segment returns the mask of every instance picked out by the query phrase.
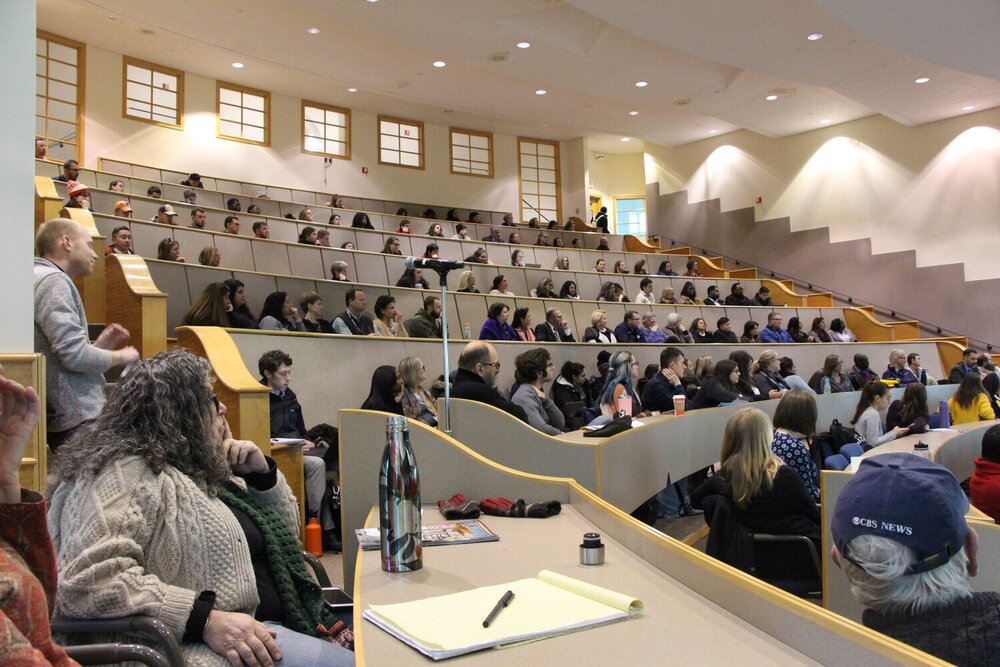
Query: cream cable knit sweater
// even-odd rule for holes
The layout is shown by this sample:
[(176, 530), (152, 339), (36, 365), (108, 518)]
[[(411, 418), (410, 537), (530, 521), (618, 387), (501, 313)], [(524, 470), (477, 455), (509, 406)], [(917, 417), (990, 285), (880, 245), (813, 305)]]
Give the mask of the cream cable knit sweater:
[[(223, 502), (206, 494), (192, 479), (170, 466), (156, 476), (140, 457), (131, 456), (110, 464), (92, 479), (80, 479), (60, 485), (53, 494), (49, 512), (49, 523), (59, 568), (59, 585), (56, 606), (58, 614), (72, 618), (112, 618), (137, 614), (153, 616), (166, 623), (180, 640), (195, 599), (203, 589), (216, 592), (215, 609), (253, 614), (259, 600), (247, 543), (238, 521)], [(278, 483), (268, 492), (249, 491), (258, 501), (273, 506), (288, 522), (294, 534), (298, 535), (298, 516), (293, 496), (280, 471)], [(183, 644), (189, 666), (223, 666), (229, 663), (205, 644)], [(118, 638), (90, 638), (94, 641), (122, 641)]]

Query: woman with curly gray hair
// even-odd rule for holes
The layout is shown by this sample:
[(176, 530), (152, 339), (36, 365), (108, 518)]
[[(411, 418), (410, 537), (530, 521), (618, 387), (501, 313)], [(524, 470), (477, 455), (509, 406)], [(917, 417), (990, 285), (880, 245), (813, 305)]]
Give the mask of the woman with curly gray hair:
[(208, 362), (181, 350), (172, 350), (136, 363), (115, 389), (97, 419), (77, 432), (61, 449), (49, 516), (61, 582), (56, 602), (60, 615), (71, 618), (113, 618), (141, 614), (159, 618), (181, 639), (188, 665), (206, 666), (240, 665), (353, 664), (353, 653), (331, 642), (347, 642), (351, 636), (323, 606), (321, 593), (304, 569), (297, 540), (298, 516), (294, 499), (277, 466), (251, 442), (233, 439), (224, 415), (226, 410), (212, 391)]

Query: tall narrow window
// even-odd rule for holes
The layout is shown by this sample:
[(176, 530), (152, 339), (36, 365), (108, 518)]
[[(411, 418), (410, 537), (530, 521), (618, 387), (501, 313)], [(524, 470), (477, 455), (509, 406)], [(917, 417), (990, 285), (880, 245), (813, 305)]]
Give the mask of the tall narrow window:
[(420, 169), (424, 169), (424, 127), (422, 122), (406, 120), (379, 115), (379, 164), (397, 166)]
[(84, 102), (85, 52), (83, 44), (43, 31), (37, 31), (36, 48), (36, 136), (46, 141), (48, 145), (48, 158), (61, 162), (72, 158), (82, 162), (82, 121)]
[(302, 109), (303, 135), (301, 152), (350, 160), (351, 153), (350, 132), (351, 111), (347, 109), (302, 100)]
[(646, 231), (645, 197), (615, 197), (615, 225), (612, 229), (617, 234), (627, 234), (645, 236)]
[(492, 134), (457, 128), (450, 128), (451, 142), (451, 173), (493, 178), (493, 138)]
[(269, 122), (270, 93), (220, 81), (217, 85), (218, 113), (218, 127), (217, 134), (221, 138), (263, 145), (270, 145)]
[(558, 143), (544, 140), (519, 137), (518, 142), (519, 149), (518, 154), (521, 221), (526, 222), (535, 217), (545, 220), (561, 220), (560, 169)]
[(183, 72), (127, 57), (123, 61), (123, 116), (167, 127), (178, 129), (183, 129), (183, 96), (184, 76)]

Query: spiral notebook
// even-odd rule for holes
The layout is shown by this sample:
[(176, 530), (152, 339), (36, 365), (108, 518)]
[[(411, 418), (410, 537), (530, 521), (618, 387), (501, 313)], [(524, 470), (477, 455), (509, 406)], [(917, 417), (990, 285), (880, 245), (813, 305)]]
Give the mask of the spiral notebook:
[[(434, 660), (440, 660), (480, 650), (545, 638), (630, 618), (643, 612), (643, 604), (640, 600), (576, 579), (543, 569), (536, 577), (403, 603), (370, 606), (362, 615), (376, 625)], [(514, 597), (487, 629), (481, 624), (507, 590), (514, 591)]]

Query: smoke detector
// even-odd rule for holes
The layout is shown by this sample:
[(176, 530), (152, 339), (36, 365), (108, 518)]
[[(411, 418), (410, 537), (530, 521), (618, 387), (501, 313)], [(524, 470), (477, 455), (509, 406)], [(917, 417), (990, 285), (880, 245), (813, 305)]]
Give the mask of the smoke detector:
[(607, 157), (605, 155), (601, 154), (596, 154), (595, 157), (596, 160), (603, 160)]

